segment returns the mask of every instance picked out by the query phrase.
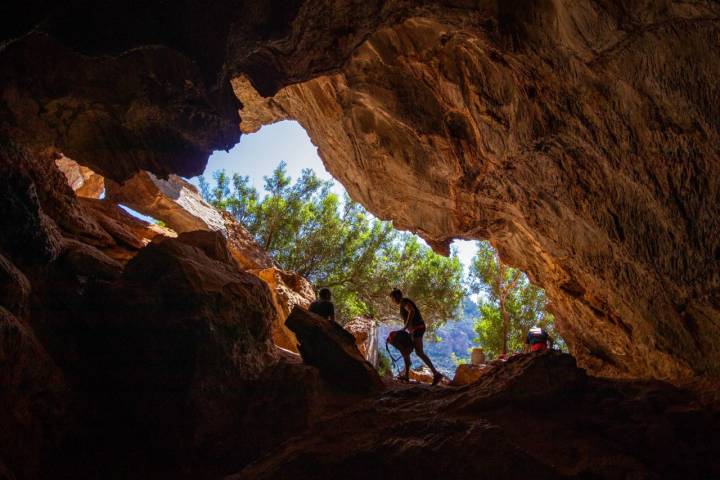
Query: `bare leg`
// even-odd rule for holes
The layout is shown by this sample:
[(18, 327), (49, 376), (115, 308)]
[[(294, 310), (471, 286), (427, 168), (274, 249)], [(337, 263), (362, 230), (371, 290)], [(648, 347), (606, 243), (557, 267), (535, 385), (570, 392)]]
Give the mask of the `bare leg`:
[(421, 337), (414, 339), (415, 352), (420, 359), (430, 368), (434, 375), (438, 375), (439, 373), (435, 368), (430, 359), (424, 352), (423, 347), (423, 342)]
[(410, 357), (409, 353), (401, 355), (403, 356), (403, 357), (405, 368), (404, 378), (409, 380), (410, 361)]

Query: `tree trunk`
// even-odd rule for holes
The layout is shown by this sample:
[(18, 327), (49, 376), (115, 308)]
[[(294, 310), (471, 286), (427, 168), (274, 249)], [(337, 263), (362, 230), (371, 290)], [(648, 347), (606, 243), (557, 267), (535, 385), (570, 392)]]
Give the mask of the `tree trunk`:
[(503, 328), (502, 333), (503, 335), (502, 340), (502, 354), (505, 355), (508, 353), (508, 340), (509, 322), (509, 318), (505, 308), (505, 296), (503, 295), (500, 299), (500, 310), (502, 318), (503, 324)]

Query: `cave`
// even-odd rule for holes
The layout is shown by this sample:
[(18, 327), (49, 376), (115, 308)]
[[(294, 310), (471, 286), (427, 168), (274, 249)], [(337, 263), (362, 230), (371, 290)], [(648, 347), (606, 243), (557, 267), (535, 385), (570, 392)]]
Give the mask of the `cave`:
[[(720, 5), (710, 0), (511, 0), (360, 1), (346, 0), (130, 2), (109, 0), (100, 7), (76, 0), (60, 3), (8, 1), (0, 9), (0, 376), (0, 472), (3, 478), (276, 478), (467, 478), (720, 478), (718, 455), (720, 348), (720, 29)], [(570, 354), (527, 355), (497, 366), (472, 384), (449, 388), (387, 386), (345, 332), (320, 324), (302, 309), (314, 292), (305, 278), (279, 268), (233, 218), (206, 207), (186, 178), (201, 174), (212, 151), (230, 149), (242, 136), (279, 120), (295, 120), (305, 128), (329, 172), (374, 215), (422, 237), (435, 251), (446, 254), (453, 239), (488, 239), (504, 259), (545, 289)], [(159, 220), (159, 226), (132, 217), (119, 204)]]

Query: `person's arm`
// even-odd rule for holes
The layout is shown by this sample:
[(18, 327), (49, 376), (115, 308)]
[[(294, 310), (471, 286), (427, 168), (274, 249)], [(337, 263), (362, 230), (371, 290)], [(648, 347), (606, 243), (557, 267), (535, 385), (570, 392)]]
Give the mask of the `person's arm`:
[(335, 317), (334, 304), (332, 303), (330, 303), (330, 320), (334, 322), (336, 321)]
[(411, 325), (416, 313), (411, 303), (407, 302), (403, 305), (403, 308), (409, 313), (405, 322), (404, 329), (407, 330), (410, 326)]
[(527, 353), (531, 352), (530, 351), (530, 342), (529, 333), (526, 337), (525, 342), (524, 352)]

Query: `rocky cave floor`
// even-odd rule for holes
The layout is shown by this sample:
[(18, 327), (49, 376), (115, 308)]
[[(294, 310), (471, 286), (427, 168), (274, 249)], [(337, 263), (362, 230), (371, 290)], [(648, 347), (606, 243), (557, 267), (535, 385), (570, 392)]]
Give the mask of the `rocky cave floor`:
[[(568, 354), (549, 353), (518, 356), (490, 370), (477, 383), (461, 387), (433, 387), (423, 384), (402, 384), (388, 379), (384, 389), (372, 395), (354, 395), (332, 390), (316, 376), (317, 370), (296, 361), (282, 361), (268, 371), (249, 415), (255, 417), (254, 425), (246, 425), (256, 443), (258, 458), (252, 460), (235, 450), (217, 461), (192, 466), (181, 458), (148, 455), (141, 447), (142, 439), (129, 440), (137, 447), (127, 458), (111, 458), (116, 452), (101, 462), (105, 466), (82, 473), (90, 478), (227, 478), (232, 480), (293, 479), (443, 478), (447, 479), (476, 478), (501, 479), (540, 478), (615, 479), (720, 478), (717, 433), (720, 423), (719, 410), (690, 390), (659, 382), (605, 380), (586, 376)], [(295, 375), (305, 388), (270, 386), (276, 379)], [(98, 463), (98, 458), (84, 460), (84, 467)], [(67, 465), (76, 479), (81, 469)], [(307, 388), (314, 378), (316, 388)], [(276, 440), (284, 436), (288, 439), (278, 444)], [(287, 438), (287, 432), (295, 430), (296, 434)]]
[(719, 442), (715, 439), (720, 420), (717, 410), (703, 404), (696, 394), (660, 382), (610, 381), (586, 376), (569, 355), (551, 353), (543, 355), (522, 355), (494, 368), (477, 383), (459, 388), (391, 383), (382, 393), (355, 403), (319, 421), (305, 432), (275, 448), (231, 478), (235, 480), (253, 479), (378, 478), (493, 478), (504, 479), (527, 478), (720, 478)]

